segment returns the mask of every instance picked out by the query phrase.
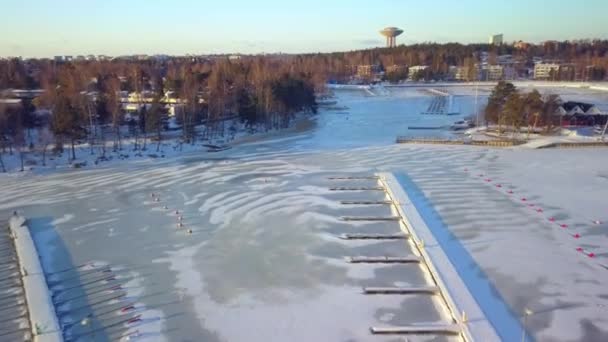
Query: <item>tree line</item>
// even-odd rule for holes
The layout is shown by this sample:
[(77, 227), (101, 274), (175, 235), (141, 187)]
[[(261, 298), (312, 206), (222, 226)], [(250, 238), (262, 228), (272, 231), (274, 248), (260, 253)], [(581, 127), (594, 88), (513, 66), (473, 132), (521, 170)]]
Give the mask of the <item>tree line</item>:
[[(481, 53), (487, 53), (489, 63), (494, 63), (499, 55), (510, 54), (520, 67), (533, 67), (533, 57), (572, 63), (575, 74), (584, 69), (588, 80), (605, 79), (608, 68), (608, 40), (580, 40), (539, 44), (494, 46), (485, 44), (432, 43), (344, 52), (294, 55), (245, 56), (235, 61), (226, 56), (153, 58), (148, 59), (118, 58), (114, 60), (58, 62), (48, 59), (0, 59), (0, 89), (44, 89), (42, 95), (34, 99), (25, 99), (18, 109), (0, 102), (0, 135), (1, 151), (12, 153), (14, 147), (32, 149), (34, 144), (45, 147), (51, 145), (62, 152), (64, 145), (69, 145), (72, 159), (76, 157), (76, 144), (85, 141), (93, 148), (97, 145), (105, 156), (106, 140), (112, 141), (112, 150), (121, 150), (124, 133), (133, 137), (135, 150), (147, 149), (152, 140), (158, 149), (167, 125), (167, 101), (183, 104), (176, 109), (176, 120), (181, 128), (182, 141), (187, 142), (225, 135), (233, 127), (225, 127), (228, 118), (238, 118), (251, 128), (268, 130), (287, 126), (298, 111), (316, 111), (315, 92), (322, 92), (327, 81), (348, 82), (356, 72), (358, 65), (378, 65), (385, 69), (394, 65), (427, 65), (428, 69), (416, 75), (415, 79), (441, 79), (448, 74), (450, 66), (472, 66), (479, 61)], [(502, 86), (487, 112), (487, 121), (514, 126), (529, 123), (531, 117), (538, 125), (549, 125), (551, 119), (536, 108), (539, 94), (522, 95)], [(122, 102), (126, 94), (137, 94), (131, 100), (137, 103), (137, 110), (127, 113)], [(386, 76), (396, 82), (408, 76), (404, 68), (394, 68), (395, 74)], [(526, 114), (523, 118), (513, 114), (519, 112), (519, 102), (525, 102)], [(34, 115), (42, 111), (53, 114), (45, 116)], [(526, 98), (517, 102), (517, 96)], [(542, 98), (544, 104), (550, 99)]]
[[(41, 88), (44, 92), (33, 100), (25, 98), (18, 108), (0, 104), (0, 128), (2, 151), (12, 153), (13, 146), (33, 148), (33, 143), (48, 146), (47, 142), (26, 142), (25, 136), (35, 129), (41, 130), (50, 128), (55, 149), (61, 152), (67, 144), (72, 159), (76, 159), (76, 144), (88, 141), (92, 154), (96, 145), (104, 157), (106, 152), (106, 141), (111, 139), (113, 151), (121, 150), (125, 127), (134, 140), (134, 150), (147, 150), (151, 141), (155, 140), (158, 151), (168, 122), (167, 103), (175, 103), (175, 118), (181, 129), (182, 142), (191, 143), (198, 139), (207, 139), (225, 135), (236, 128), (225, 126), (228, 119), (241, 120), (250, 128), (267, 130), (287, 127), (297, 112), (316, 112), (315, 91), (323, 87), (322, 83), (314, 81), (313, 75), (296, 63), (271, 58), (258, 57), (234, 61), (224, 58), (209, 60), (176, 58), (165, 61), (93, 61), (62, 63), (38, 60), (26, 68), (11, 68), (6, 85)], [(123, 100), (128, 97), (136, 109), (126, 112)], [(16, 70), (30, 70), (24, 78)], [(40, 137), (48, 138), (47, 134), (36, 134)], [(41, 111), (50, 114), (41, 116)], [(49, 121), (40, 121), (43, 116)]]
[(535, 89), (528, 93), (522, 93), (511, 83), (502, 81), (498, 83), (489, 96), (487, 105), (484, 112), (485, 116), (485, 121), (489, 124), (493, 124), (498, 125), (498, 130), (501, 134), (508, 126), (518, 132), (520, 131), (521, 127), (527, 126), (529, 131), (534, 130), (538, 127), (543, 127), (546, 132), (552, 130), (555, 126), (559, 125), (559, 116), (556, 114), (561, 104), (559, 96), (552, 94), (543, 96)]
[[(542, 44), (507, 44), (501, 45), (448, 43), (444, 44), (428, 43), (398, 46), (394, 48), (380, 48), (343, 52), (293, 55), (279, 55), (262, 58), (267, 61), (285, 65), (308, 74), (312, 82), (318, 85), (328, 80), (346, 81), (355, 73), (356, 66), (377, 64), (386, 67), (393, 65), (402, 65), (406, 66), (425, 65), (429, 67), (426, 78), (440, 78), (448, 73), (450, 66), (466, 66), (477, 62), (482, 52), (487, 53), (489, 64), (495, 64), (498, 56), (510, 54), (522, 69), (534, 67), (534, 58), (539, 57), (546, 61), (559, 61), (565, 63), (572, 63), (578, 74), (584, 73), (589, 80), (604, 80), (608, 69), (608, 40), (573, 40), (571, 41), (549, 41)], [(56, 63), (49, 59), (26, 60), (12, 59), (0, 59), (0, 89), (13, 88), (40, 88), (43, 80)], [(125, 69), (127, 65), (135, 63), (148, 68), (161, 68), (167, 72), (169, 67), (195, 61), (197, 71), (208, 73), (214, 62), (214, 58), (192, 57), (174, 57), (167, 60), (131, 61), (119, 58), (109, 62), (105, 61), (77, 62), (84, 65), (94, 64), (93, 69), (103, 68), (108, 64), (116, 65), (117, 69)], [(243, 56), (249, 62), (261, 58), (254, 56)]]
[[(425, 71), (413, 76), (417, 80), (440, 80), (448, 78), (451, 66), (469, 67), (470, 73), (474, 70), (473, 66), (480, 61), (482, 53), (487, 53), (487, 60), (489, 64), (496, 64), (500, 55), (511, 55), (517, 71), (523, 72), (534, 67), (534, 57), (550, 62), (571, 63), (573, 72), (555, 76), (554, 80), (573, 80), (577, 74), (582, 80), (599, 81), (606, 79), (608, 68), (608, 40), (575, 40), (559, 42), (548, 42), (541, 44), (507, 44), (499, 45), (446, 43), (448, 44), (428, 43), (398, 46), (394, 48), (379, 48), (355, 51), (320, 54), (310, 54), (294, 57), (306, 64), (308, 69), (316, 71), (330, 80), (338, 82), (346, 82), (355, 74), (357, 65), (378, 65), (385, 70), (394, 65), (411, 66), (424, 65), (429, 67)], [(396, 69), (393, 75), (387, 73), (387, 79), (396, 81), (405, 79), (408, 75), (401, 69)]]

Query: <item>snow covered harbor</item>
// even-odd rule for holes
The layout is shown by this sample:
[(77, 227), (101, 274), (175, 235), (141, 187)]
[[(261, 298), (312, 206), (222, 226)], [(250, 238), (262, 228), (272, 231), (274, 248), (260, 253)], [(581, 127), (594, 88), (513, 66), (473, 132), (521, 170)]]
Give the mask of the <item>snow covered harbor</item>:
[[(389, 95), (373, 96), (365, 92), (339, 92), (339, 104), (349, 107), (347, 115), (332, 111), (321, 113), (313, 130), (252, 143), (213, 155), (195, 153), (152, 161), (117, 163), (93, 170), (68, 170), (51, 174), (2, 177), (0, 207), (6, 215), (17, 209), (31, 218), (31, 225), (46, 271), (95, 260), (138, 272), (137, 299), (151, 312), (148, 323), (135, 328), (150, 340), (176, 340), (197, 337), (210, 341), (275, 341), (396, 340), (389, 337), (369, 337), (369, 325), (440, 321), (431, 302), (419, 299), (372, 298), (360, 295), (361, 285), (416, 285), (420, 278), (414, 266), (355, 266), (344, 263), (342, 257), (359, 254), (402, 254), (408, 252), (403, 244), (359, 242), (355, 248), (335, 237), (346, 230), (390, 229), (373, 224), (347, 225), (337, 219), (343, 215), (365, 215), (365, 208), (340, 206), (339, 199), (374, 199), (361, 192), (347, 197), (329, 192), (327, 177), (346, 174), (365, 175), (379, 171), (406, 172), (454, 235), (459, 239), (477, 265), (470, 266), (488, 278), (516, 316), (528, 309), (534, 313), (527, 320), (527, 328), (538, 341), (605, 341), (608, 328), (605, 291), (608, 248), (605, 202), (608, 177), (605, 149), (554, 151), (505, 150), (466, 147), (394, 146), (394, 137), (403, 133), (409, 122), (419, 121), (419, 110), (428, 105), (429, 97), (415, 90), (389, 89)], [(193, 230), (192, 236), (177, 228), (176, 214), (163, 207), (183, 211), (184, 225)], [(472, 108), (473, 98), (457, 97), (460, 108)], [(161, 205), (150, 199), (152, 191), (160, 196)], [(590, 91), (586, 96), (604, 98)], [(419, 336), (410, 340), (432, 339)]]

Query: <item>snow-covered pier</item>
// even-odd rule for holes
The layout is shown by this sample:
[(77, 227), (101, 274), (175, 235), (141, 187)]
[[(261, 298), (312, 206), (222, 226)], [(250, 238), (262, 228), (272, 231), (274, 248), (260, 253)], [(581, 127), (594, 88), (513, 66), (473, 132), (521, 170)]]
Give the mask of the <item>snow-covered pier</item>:
[(526, 335), (523, 327), (500, 297), (491, 297), (484, 293), (493, 287), (487, 279), (473, 278), (469, 275), (461, 273), (463, 268), (458, 266), (464, 263), (470, 263), (471, 259), (457, 240), (453, 240), (448, 230), (437, 223), (431, 226), (426, 222), (433, 214), (432, 210), (421, 208), (415, 197), (411, 197), (404, 189), (413, 187), (410, 183), (404, 184), (406, 180), (391, 173), (380, 173), (380, 182), (387, 190), (388, 195), (394, 203), (394, 207), (403, 220), (401, 226), (403, 231), (410, 235), (423, 259), (432, 278), (436, 283), (454, 321), (462, 330), (462, 334), (467, 341), (487, 341), (510, 340)]
[[(406, 213), (400, 206), (409, 200), (402, 189), (393, 189), (397, 185), (385, 180), (393, 175), (379, 174), (372, 177), (359, 177), (359, 179), (375, 180), (385, 194), (387, 202), (391, 205), (391, 216), (365, 217), (342, 217), (343, 221), (366, 222), (386, 225), (390, 222), (395, 222), (400, 231), (390, 234), (382, 234), (369, 232), (341, 234), (340, 237), (345, 240), (387, 241), (396, 240), (407, 241), (404, 250), (410, 249), (412, 253), (402, 256), (353, 256), (344, 258), (347, 263), (363, 265), (400, 264), (412, 264), (425, 274), (425, 282), (416, 286), (395, 284), (383, 284), (379, 286), (364, 286), (361, 293), (365, 295), (388, 296), (409, 296), (429, 298), (442, 318), (438, 321), (431, 323), (423, 322), (410, 326), (403, 325), (382, 327), (370, 327), (370, 333), (375, 334), (408, 335), (457, 335), (462, 341), (489, 340), (497, 340), (498, 336), (481, 311), (475, 304), (475, 300), (464, 286), (458, 287), (458, 283), (453, 287), (451, 278), (449, 288), (443, 277), (446, 273), (453, 278), (460, 279), (453, 269), (444, 270), (437, 267), (432, 262), (440, 261), (444, 269), (450, 264), (443, 260), (434, 260), (425, 249), (425, 243), (416, 232), (410, 228), (413, 221), (417, 225), (423, 225), (424, 221), (412, 219), (417, 213), (410, 210)], [(328, 179), (339, 180), (355, 179), (355, 177), (334, 177)], [(469, 325), (469, 313), (474, 319), (474, 326)], [(361, 187), (360, 189), (369, 189), (374, 187)], [(431, 245), (437, 244), (429, 238)], [(457, 295), (458, 303), (452, 296)], [(457, 289), (457, 293), (453, 293), (452, 289)]]
[(11, 230), (5, 226), (0, 233), (0, 336), (0, 340), (5, 341), (26, 341), (31, 340), (33, 335), (29, 319), (29, 314), (22, 277), (20, 265)]
[(28, 227), (25, 224), (25, 218), (15, 215), (10, 218), (9, 225), (12, 237), (14, 238), (16, 252), (21, 275), (23, 290), (28, 308), (27, 309), (31, 334), (29, 338), (23, 338), (28, 341), (32, 336), (34, 341), (47, 342), (62, 342), (63, 338), (56, 312), (52, 300), (44, 272), (42, 268), (36, 248)]

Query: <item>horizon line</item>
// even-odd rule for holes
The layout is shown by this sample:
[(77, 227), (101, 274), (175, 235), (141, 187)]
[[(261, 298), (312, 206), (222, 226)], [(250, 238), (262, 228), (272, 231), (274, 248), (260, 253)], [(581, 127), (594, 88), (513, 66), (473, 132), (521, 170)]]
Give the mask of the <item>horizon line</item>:
[[(284, 52), (280, 51), (270, 52), (256, 52), (252, 53), (236, 52), (202, 53), (192, 53), (174, 54), (158, 52), (152, 53), (139, 53), (135, 52), (118, 54), (94, 53), (60, 54), (39, 56), (23, 55), (0, 55), (1, 59), (12, 59), (16, 58), (29, 59), (52, 59), (59, 56), (104, 56), (114, 58), (140, 56), (157, 56), (180, 57), (186, 57), (191, 56), (195, 57), (206, 56), (221, 56), (234, 55), (247, 56), (284, 55), (301, 55), (322, 54), (343, 53), (381, 49), (390, 49), (385, 46), (376, 46), (356, 49), (324, 51), (323, 50), (307, 52)], [(558, 42), (562, 43), (569, 42), (583, 42), (608, 41), (608, 38), (597, 38), (580, 38), (559, 40), (553, 39), (534, 41), (515, 40), (507, 42), (501, 45), (511, 46), (518, 42), (522, 42), (534, 45), (541, 45), (546, 42)], [(440, 45), (459, 44), (464, 46), (475, 45), (483, 45), (494, 46), (488, 42), (470, 42), (448, 41), (444, 42), (432, 41), (424, 41), (420, 42), (415, 42), (407, 44), (400, 44), (393, 48), (405, 47), (415, 45)]]

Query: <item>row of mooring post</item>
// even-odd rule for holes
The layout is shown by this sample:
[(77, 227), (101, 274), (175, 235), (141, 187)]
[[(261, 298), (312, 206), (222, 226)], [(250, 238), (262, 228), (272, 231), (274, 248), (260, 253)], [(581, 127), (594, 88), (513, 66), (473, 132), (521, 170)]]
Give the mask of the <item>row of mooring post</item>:
[[(583, 234), (572, 229), (569, 224), (561, 220), (554, 216), (547, 216), (544, 209), (539, 205), (531, 202), (529, 198), (518, 194), (514, 187), (505, 185), (505, 184), (490, 177), (483, 173), (478, 173), (476, 174), (467, 168), (464, 168), (464, 173), (469, 175), (474, 178), (482, 180), (485, 183), (493, 186), (497, 190), (505, 194), (516, 201), (520, 202), (524, 206), (530, 209), (540, 215), (544, 216), (547, 222), (555, 225), (568, 234), (574, 239), (578, 240), (583, 238)], [(596, 258), (597, 252), (587, 247), (576, 247), (577, 252), (590, 258)], [(592, 219), (586, 218), (584, 221), (590, 226), (598, 226), (604, 224), (601, 219), (594, 218)]]
[[(171, 212), (173, 212), (175, 217), (176, 217), (176, 228), (179, 230), (184, 230), (186, 235), (191, 235), (193, 234), (193, 230), (191, 228), (187, 228), (184, 221), (183, 210), (177, 209), (173, 209), (169, 208), (169, 206), (165, 204), (161, 207), (166, 211)], [(151, 197), (155, 203), (159, 203), (160, 204), (162, 202), (159, 194), (154, 193), (150, 193)]]

